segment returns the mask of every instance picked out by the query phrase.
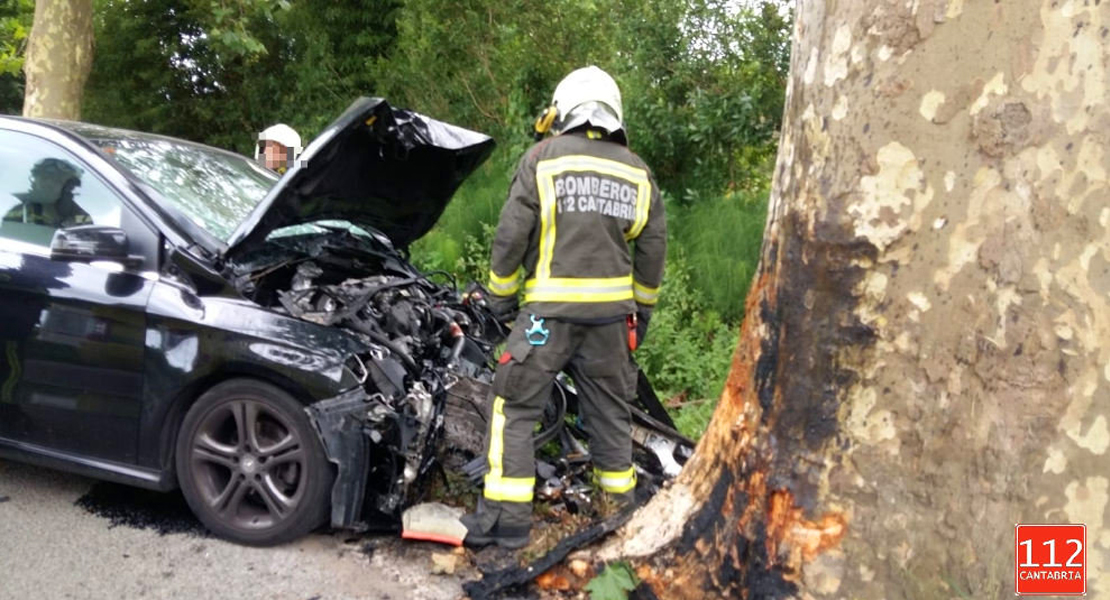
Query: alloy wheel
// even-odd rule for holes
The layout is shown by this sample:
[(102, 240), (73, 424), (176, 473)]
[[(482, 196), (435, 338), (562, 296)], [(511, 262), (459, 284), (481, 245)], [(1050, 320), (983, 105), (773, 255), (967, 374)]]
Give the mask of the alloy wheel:
[(279, 414), (261, 403), (250, 400), (231, 400), (214, 407), (202, 420), (192, 439), (190, 454), (193, 481), (202, 498), (224, 523), (232, 527), (249, 530), (273, 527), (291, 515), (303, 500), (306, 486), (306, 455), (304, 444), (293, 427)]

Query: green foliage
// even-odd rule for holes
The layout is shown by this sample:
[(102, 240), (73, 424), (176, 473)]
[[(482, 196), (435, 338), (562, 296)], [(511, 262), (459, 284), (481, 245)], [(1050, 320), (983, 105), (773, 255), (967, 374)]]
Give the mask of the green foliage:
[[(645, 0), (625, 0), (638, 5), (644, 19), (627, 23), (625, 66), (618, 72), (624, 93), (626, 118), (632, 145), (653, 168), (662, 187), (673, 192), (691, 190), (714, 194), (726, 189), (759, 189), (765, 186), (768, 160), (773, 154), (781, 118), (789, 55), (790, 21), (779, 3), (766, 1), (737, 4), (723, 0), (695, 0), (667, 5)], [(685, 192), (676, 197), (686, 205), (695, 196)]]
[(24, 89), (24, 76), (22, 70), (26, 43), (33, 19), (34, 0), (0, 0), (0, 114), (19, 114), (22, 109)]
[(688, 437), (699, 438), (722, 390), (738, 335), (737, 324), (724, 320), (719, 313), (708, 307), (699, 289), (693, 285), (691, 269), (683, 248), (674, 247), (668, 259), (666, 276), (659, 303), (653, 314), (646, 341), (636, 352), (636, 360), (648, 375), (658, 394), (664, 398), (675, 398), (679, 404), (672, 412), (679, 430)]
[(694, 201), (684, 208), (671, 206), (668, 214), (671, 243), (683, 249), (686, 254), (691, 278), (707, 306), (718, 312), (729, 322), (738, 322), (743, 315), (744, 301), (757, 265), (766, 218), (767, 192), (763, 190), (720, 194), (696, 194)]
[(277, 122), (285, 122), (299, 131), (306, 142), (359, 95), (370, 95), (375, 87), (372, 62), (389, 48), (394, 40), (394, 0), (348, 0), (332, 3), (302, 2), (294, 3), (272, 0), (98, 0), (95, 13), (97, 52), (86, 93), (85, 118), (90, 121), (182, 137), (252, 154), (258, 132)]
[(607, 565), (605, 569), (586, 584), (585, 589), (589, 592), (591, 600), (627, 600), (629, 592), (635, 589), (639, 582), (631, 566), (623, 562), (615, 562)]
[(0, 74), (7, 75), (13, 75), (19, 73), (22, 69), (24, 45), (28, 37), (33, 16), (34, 4), (33, 0), (6, 0), (0, 4)]
[(717, 404), (717, 398), (703, 398), (685, 402), (680, 406), (670, 411), (677, 430), (690, 439), (697, 440), (703, 435), (711, 420)]
[(412, 256), (414, 263), (424, 271), (445, 271), (453, 274), (461, 287), (465, 287), (466, 283), (473, 281), (485, 284), (488, 279), (490, 251), (495, 230), (494, 224), (482, 224), (479, 234), (466, 233), (461, 243), (456, 238), (442, 230), (433, 232), (415, 244)]
[(465, 0), (453, 3), (447, 12), (440, 0), (405, 0), (397, 16), (398, 37), (393, 52), (378, 63), (384, 93), (400, 102), (433, 115), (449, 115), (459, 124), (491, 133), (519, 154), (527, 143), (528, 128), (537, 111), (548, 102), (555, 82), (572, 68), (590, 63), (609, 64), (616, 51), (612, 30), (616, 23), (611, 19), (614, 0), (554, 0), (540, 5), (522, 0)]
[(677, 405), (671, 411), (677, 427), (684, 435), (696, 439), (701, 436), (710, 420), (723, 387), (737, 341), (746, 296), (757, 266), (765, 221), (767, 194), (763, 192), (734, 193), (699, 199), (684, 209), (668, 206), (670, 249), (664, 284), (645, 344), (637, 353), (637, 358), (661, 396), (674, 399)]
[(377, 62), (384, 94), (432, 115), (450, 115), (455, 122), (493, 134), (516, 157), (528, 146), (527, 130), (535, 114), (548, 103), (555, 83), (570, 70), (593, 62), (613, 74), (622, 88), (631, 146), (651, 164), (663, 188), (717, 192), (727, 188), (758, 189), (766, 186), (767, 161), (773, 155), (788, 67), (790, 20), (777, 1), (749, 2), (741, 5), (723, 0), (691, 0), (682, 4), (660, 0), (558, 0), (544, 4), (543, 11), (524, 1), (470, 0), (455, 4), (449, 16), (437, 0), (405, 0), (398, 12), (397, 39), (393, 51)]
[(217, 52), (231, 57), (251, 59), (268, 53), (263, 37), (252, 31), (252, 26), (258, 22), (274, 24), (277, 12), (290, 9), (290, 3), (284, 0), (191, 0), (189, 4), (196, 14), (207, 14), (209, 26), (206, 33), (211, 47)]
[(161, 132), (251, 153), (257, 131), (280, 120), (299, 130), (307, 141), (357, 95), (379, 95), (437, 117), (493, 134), (510, 163), (530, 145), (528, 130), (533, 118), (549, 101), (555, 83), (571, 69), (592, 63), (611, 71), (621, 85), (631, 146), (651, 164), (660, 183), (684, 206), (726, 190), (764, 188), (781, 115), (788, 56), (789, 14), (774, 0), (690, 0), (681, 4), (664, 0), (555, 0), (538, 7), (522, 0), (465, 0), (446, 6), (437, 0), (344, 0), (336, 2), (269, 0), (96, 0), (97, 53), (86, 96), (85, 118), (107, 124)]

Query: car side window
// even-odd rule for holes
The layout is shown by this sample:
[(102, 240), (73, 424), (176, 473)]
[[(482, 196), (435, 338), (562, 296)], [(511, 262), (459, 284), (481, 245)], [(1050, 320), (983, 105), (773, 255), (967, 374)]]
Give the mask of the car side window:
[(121, 222), (122, 202), (116, 194), (79, 161), (57, 145), (38, 137), (20, 132), (0, 130), (0, 239), (10, 239), (48, 248), (56, 229), (88, 224), (95, 224), (119, 227)]

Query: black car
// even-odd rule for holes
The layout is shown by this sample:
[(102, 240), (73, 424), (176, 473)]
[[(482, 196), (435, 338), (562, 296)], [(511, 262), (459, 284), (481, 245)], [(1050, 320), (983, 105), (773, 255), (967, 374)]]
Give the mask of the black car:
[(242, 543), (264, 545), (288, 541), (324, 523), (355, 527), (370, 513), (393, 515), (413, 499), (443, 427), (444, 396), (459, 379), (488, 380), (489, 343), (497, 326), (480, 305), (457, 291), (446, 275), (423, 275), (407, 261), (407, 247), (431, 228), (462, 181), (488, 157), (494, 142), (486, 136), (392, 107), (378, 98), (358, 100), (306, 148), (298, 163), (280, 178), (239, 155), (176, 139), (79, 123), (0, 118), (0, 455), (157, 490), (179, 488), (198, 517), (212, 532)]

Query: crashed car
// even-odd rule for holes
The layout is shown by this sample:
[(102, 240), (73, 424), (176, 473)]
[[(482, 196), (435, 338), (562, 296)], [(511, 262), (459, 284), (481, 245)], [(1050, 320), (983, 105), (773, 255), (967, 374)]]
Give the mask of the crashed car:
[[(0, 117), (0, 405), (0, 456), (157, 490), (180, 488), (193, 511), (211, 532), (253, 546), (283, 543), (324, 524), (359, 529), (379, 518), (396, 522), (402, 510), (420, 499), (443, 437), (452, 433), (478, 455), (494, 346), (506, 333), (484, 305), (480, 286), (462, 290), (447, 273), (421, 273), (408, 260), (408, 247), (432, 228), (461, 182), (488, 158), (494, 141), (483, 135), (366, 98), (356, 101), (306, 148), (296, 165), (280, 178), (240, 155), (172, 138), (77, 123)], [(691, 445), (637, 410), (638, 442), (661, 471), (673, 476)], [(561, 378), (536, 440), (538, 445), (558, 437), (581, 449), (563, 428), (574, 405), (573, 383)], [(543, 479), (550, 494), (582, 495), (580, 481), (563, 486), (554, 471)], [(481, 456), (463, 470), (476, 478)], [(470, 411), (451, 417), (452, 400)]]
[[(180, 488), (196, 515), (212, 532), (238, 542), (261, 545), (286, 542), (330, 520), (344, 526), (363, 518), (363, 504), (389, 514), (408, 501), (411, 487), (428, 468), (442, 423), (442, 401), (452, 373), (485, 368), (487, 350), (474, 341), (482, 337), (483, 315), (462, 305), (453, 289), (415, 270), (405, 257), (408, 245), (431, 229), (460, 183), (487, 158), (494, 144), (489, 137), (389, 106), (379, 98), (358, 100), (307, 147), (298, 164), (280, 178), (239, 155), (175, 139), (78, 123), (0, 117), (0, 455), (157, 490)], [(341, 410), (346, 402), (360, 403), (360, 421)]]

